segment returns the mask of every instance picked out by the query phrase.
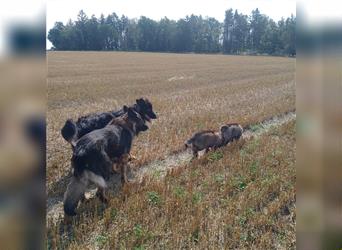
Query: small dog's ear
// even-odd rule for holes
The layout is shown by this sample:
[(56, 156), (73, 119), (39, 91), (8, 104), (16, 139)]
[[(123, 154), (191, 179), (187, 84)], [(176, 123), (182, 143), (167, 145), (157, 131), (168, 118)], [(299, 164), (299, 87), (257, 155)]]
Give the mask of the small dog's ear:
[(126, 112), (128, 111), (128, 108), (125, 104), (123, 107), (123, 111)]
[(224, 125), (220, 127), (220, 130), (223, 134), (229, 127), (227, 125)]

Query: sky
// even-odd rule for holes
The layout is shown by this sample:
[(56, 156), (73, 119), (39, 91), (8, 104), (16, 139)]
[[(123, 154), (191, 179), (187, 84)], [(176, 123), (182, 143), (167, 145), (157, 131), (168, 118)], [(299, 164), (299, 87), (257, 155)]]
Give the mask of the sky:
[[(8, 31), (14, 23), (21, 22), (34, 25), (43, 21), (45, 12), (47, 9), (46, 22), (46, 27), (47, 31), (52, 28), (56, 21), (61, 21), (65, 23), (71, 18), (75, 20), (79, 11), (83, 9), (88, 16), (95, 14), (98, 18), (101, 13), (105, 15), (114, 12), (121, 16), (123, 14), (131, 18), (139, 17), (143, 15), (156, 20), (166, 16), (171, 19), (179, 19), (191, 14), (214, 17), (222, 22), (224, 18), (224, 13), (226, 9), (231, 8), (236, 9), (245, 14), (250, 14), (252, 10), (256, 8), (276, 21), (283, 17), (289, 17), (291, 13), (296, 14), (296, 0), (96, 0), (12, 0), (10, 1), (4, 1), (0, 9), (0, 56), (6, 53), (8, 45), (6, 39)], [(297, 7), (304, 16), (303, 20), (310, 26), (320, 25), (325, 22), (331, 22), (334, 24), (341, 24), (342, 20), (342, 4), (341, 0), (321, 0), (317, 1), (309, 0), (297, 0)], [(51, 48), (51, 43), (47, 40), (47, 48)]]
[[(75, 20), (79, 11), (82, 9), (89, 17), (93, 14), (98, 18), (102, 12), (105, 16), (113, 12), (119, 16), (124, 15), (130, 18), (137, 18), (143, 15), (155, 20), (159, 20), (165, 16), (170, 19), (177, 20), (191, 14), (213, 17), (222, 22), (224, 19), (225, 10), (231, 8), (236, 9), (241, 13), (249, 15), (254, 8), (259, 8), (260, 12), (267, 15), (276, 21), (280, 20), (283, 17), (288, 17), (292, 14), (296, 15), (296, 0), (100, 0), (96, 1), (92, 0), (47, 0), (47, 23), (46, 27), (47, 31), (52, 28), (56, 21), (61, 21), (65, 23), (70, 19)], [(47, 40), (47, 48), (51, 48), (51, 43)]]

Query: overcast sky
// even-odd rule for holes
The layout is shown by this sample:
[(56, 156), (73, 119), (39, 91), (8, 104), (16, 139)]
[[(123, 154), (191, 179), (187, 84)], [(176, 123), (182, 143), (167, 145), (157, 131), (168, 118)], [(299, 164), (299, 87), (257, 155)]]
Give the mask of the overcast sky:
[[(191, 14), (213, 17), (220, 21), (224, 21), (224, 16), (225, 10), (232, 8), (249, 15), (253, 9), (258, 8), (262, 13), (267, 15), (276, 21), (283, 17), (288, 17), (292, 14), (296, 15), (296, 0), (100, 0), (96, 1), (92, 0), (47, 0), (47, 31), (52, 28), (56, 21), (61, 21), (65, 23), (70, 19), (75, 20), (79, 11), (83, 9), (88, 16), (94, 14), (98, 18), (102, 12), (105, 16), (115, 11), (118, 16), (125, 15), (131, 18), (137, 18), (143, 15), (158, 21), (165, 16), (171, 19), (177, 20)], [(51, 43), (48, 41), (47, 48), (51, 48)]]
[[(266, 14), (276, 21), (283, 17), (288, 17), (291, 13), (296, 14), (296, 0), (109, 0), (28, 0), (12, 0), (10, 1), (4, 1), (0, 10), (0, 56), (4, 54), (7, 50), (6, 39), (8, 30), (14, 22), (35, 23), (40, 20), (41, 21), (45, 11), (45, 6), (47, 7), (46, 26), (47, 30), (53, 27), (54, 23), (57, 21), (67, 22), (69, 18), (75, 20), (78, 12), (82, 8), (89, 16), (95, 14), (98, 18), (101, 13), (107, 15), (114, 11), (119, 15), (124, 14), (130, 18), (137, 17), (144, 15), (157, 20), (165, 16), (174, 19), (179, 19), (193, 13), (198, 15), (214, 17), (223, 22), (225, 10), (229, 8), (237, 9), (244, 14), (250, 14), (251, 10), (258, 7), (262, 13)], [(297, 5), (301, 10), (301, 14), (306, 16), (300, 18), (308, 25), (320, 25), (325, 22), (329, 22), (335, 24), (341, 24), (342, 20), (342, 15), (341, 0), (324, 0), (319, 1), (307, 0), (298, 0)], [(47, 40), (47, 49), (52, 46)]]

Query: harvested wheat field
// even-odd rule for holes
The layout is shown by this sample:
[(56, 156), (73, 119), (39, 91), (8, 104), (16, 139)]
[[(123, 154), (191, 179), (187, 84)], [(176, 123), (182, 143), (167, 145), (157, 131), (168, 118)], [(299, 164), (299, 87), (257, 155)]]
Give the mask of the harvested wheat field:
[[(94, 249), (192, 249), (253, 248), (257, 249), (282, 248), (295, 248), (295, 113), (295, 83), (294, 79), (295, 59), (271, 57), (117, 52), (48, 52), (48, 138), (47, 161), (48, 219), (47, 243), (49, 248)], [(132, 153), (137, 159), (131, 162), (131, 183), (122, 188), (117, 185), (113, 188), (109, 205), (105, 207), (94, 197), (81, 204), (72, 225), (64, 226), (60, 211), (62, 195), (65, 190), (70, 172), (71, 147), (60, 135), (60, 130), (67, 118), (75, 119), (85, 114), (119, 109), (125, 104), (133, 104), (138, 97), (146, 97), (150, 99), (158, 116), (147, 131), (140, 134), (133, 143)], [(191, 161), (191, 154), (184, 150), (184, 142), (195, 132), (202, 129), (217, 129), (226, 122), (238, 122), (247, 128), (242, 140), (205, 155), (200, 159)], [(115, 183), (118, 178), (112, 177)]]

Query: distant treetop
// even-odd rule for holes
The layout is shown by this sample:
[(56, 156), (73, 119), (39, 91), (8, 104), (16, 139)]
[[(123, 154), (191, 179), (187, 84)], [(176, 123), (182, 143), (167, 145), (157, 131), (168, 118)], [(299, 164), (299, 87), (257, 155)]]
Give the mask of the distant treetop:
[(225, 13), (225, 19), (222, 24), (214, 18), (193, 15), (182, 18), (177, 21), (171, 20), (165, 17), (158, 22), (142, 15), (139, 19), (131, 19), (123, 15), (120, 17), (114, 12), (106, 17), (102, 14), (99, 19), (93, 15), (89, 18), (82, 9), (74, 22), (70, 19), (68, 23), (56, 22), (53, 28), (48, 31), (48, 39), (52, 42), (54, 50), (84, 50), (107, 51), (140, 51), (173, 52), (213, 53), (236, 54), (261, 54), (294, 56), (296, 52), (295, 47), (295, 36), (296, 16), (289, 17), (276, 22), (256, 9), (248, 16), (229, 8)]

